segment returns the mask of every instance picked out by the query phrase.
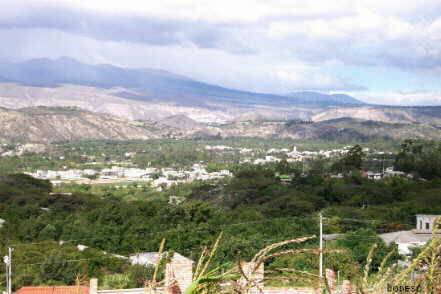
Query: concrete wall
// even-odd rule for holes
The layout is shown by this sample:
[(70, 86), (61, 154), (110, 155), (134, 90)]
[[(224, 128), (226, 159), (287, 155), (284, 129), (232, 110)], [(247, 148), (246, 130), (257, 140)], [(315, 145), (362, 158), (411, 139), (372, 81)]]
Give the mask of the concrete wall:
[(263, 294), (317, 294), (315, 290), (314, 289), (306, 288), (265, 288)]
[[(177, 258), (166, 264), (165, 282), (164, 287), (159, 288), (152, 292), (148, 293), (146, 288), (118, 289), (98, 290), (98, 279), (91, 279), (90, 282), (89, 294), (182, 294), (191, 284), (193, 276), (192, 270), (193, 262), (187, 259), (179, 259)], [(264, 265), (262, 264), (256, 268), (256, 264), (251, 262), (241, 262), (242, 269), (247, 278), (242, 278), (238, 281), (243, 290), (249, 287), (246, 286), (252, 285), (246, 294), (317, 294), (316, 290), (312, 288), (272, 288), (264, 287)], [(326, 276), (332, 293), (336, 293), (336, 280), (335, 274), (332, 270), (326, 269)], [(345, 281), (343, 284), (344, 294), (351, 294), (353, 290), (349, 282)]]
[(262, 263), (256, 268), (256, 262), (241, 262), (241, 267), (243, 272), (246, 277), (242, 277), (239, 281), (239, 285), (241, 289), (245, 289), (250, 288), (247, 294), (261, 294), (264, 287), (264, 264)]
[(336, 278), (336, 274), (333, 270), (329, 269), (326, 269), (325, 271), (326, 281), (328, 285), (328, 287), (331, 293), (329, 294), (334, 294), (336, 291), (337, 283)]
[[(432, 231), (434, 227), (435, 222), (439, 216), (437, 215), (417, 215), (416, 217), (417, 221), (416, 228), (416, 233), (432, 233)], [(428, 229), (427, 227), (428, 224)]]
[(151, 293), (148, 293), (146, 288), (141, 288), (119, 289), (112, 289), (98, 290), (98, 279), (94, 278), (93, 277), (90, 281), (89, 288), (89, 294), (167, 294), (162, 286), (155, 291)]
[(148, 290), (145, 288), (140, 288), (122, 289), (100, 290), (97, 291), (97, 294), (167, 294), (164, 288), (162, 287), (157, 289), (151, 293), (148, 293)]
[(174, 256), (170, 262), (166, 264), (165, 274), (164, 287), (155, 290), (148, 293), (146, 288), (118, 289), (114, 289), (98, 290), (98, 279), (91, 279), (90, 281), (89, 294), (180, 294), (184, 293), (187, 288), (191, 285), (193, 277), (193, 263), (190, 259), (184, 258), (180, 256)]
[(187, 288), (191, 285), (193, 277), (193, 261), (186, 258), (173, 258), (170, 262), (166, 264), (165, 275), (165, 288), (172, 294), (177, 294), (184, 293)]

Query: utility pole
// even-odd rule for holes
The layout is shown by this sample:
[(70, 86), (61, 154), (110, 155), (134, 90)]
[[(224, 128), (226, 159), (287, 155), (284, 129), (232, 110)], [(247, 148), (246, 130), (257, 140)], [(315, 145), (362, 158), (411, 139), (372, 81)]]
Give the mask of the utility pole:
[(9, 258), (6, 254), (6, 256), (4, 256), (3, 260), (5, 264), (5, 270), (6, 286), (6, 292), (10, 291), (9, 290)]
[(8, 276), (9, 280), (8, 285), (8, 294), (12, 294), (12, 254), (13, 248), (9, 247), (8, 248), (9, 269)]
[(6, 288), (7, 294), (12, 294), (12, 254), (13, 248), (9, 247), (8, 248), (8, 255), (6, 256), (4, 256), (4, 261), (6, 269)]
[(385, 159), (385, 155), (383, 155), (382, 158), (382, 176), (384, 176), (385, 171), (385, 167), (384, 163)]
[(13, 248), (9, 247), (9, 254), (10, 258), (9, 275), (9, 294), (12, 294), (12, 256)]
[(322, 281), (323, 277), (323, 216), (321, 212), (320, 213), (320, 240), (319, 259), (319, 273), (320, 281)]

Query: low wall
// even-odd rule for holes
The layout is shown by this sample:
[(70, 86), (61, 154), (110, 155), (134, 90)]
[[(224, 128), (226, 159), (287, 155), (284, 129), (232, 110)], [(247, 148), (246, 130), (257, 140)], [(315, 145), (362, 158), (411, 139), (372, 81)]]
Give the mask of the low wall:
[(315, 290), (310, 288), (266, 288), (265, 286), (264, 290), (264, 294), (316, 294)]
[(164, 288), (159, 288), (155, 291), (151, 293), (148, 293), (148, 290), (145, 288), (141, 288), (119, 289), (103, 289), (99, 290), (98, 287), (98, 279), (94, 278), (90, 280), (89, 290), (89, 294), (166, 294)]
[[(130, 289), (118, 289), (102, 290), (98, 290), (96, 294), (150, 294), (146, 288), (132, 288)], [(163, 294), (165, 293), (164, 288), (158, 288), (156, 291), (151, 293), (152, 294)]]

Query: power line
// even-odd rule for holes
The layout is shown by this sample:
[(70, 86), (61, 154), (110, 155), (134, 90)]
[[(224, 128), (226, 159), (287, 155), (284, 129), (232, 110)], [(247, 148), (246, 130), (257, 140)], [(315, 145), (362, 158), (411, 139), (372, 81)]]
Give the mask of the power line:
[[(114, 256), (103, 256), (101, 257), (85, 258), (79, 259), (75, 259), (63, 260), (63, 262), (70, 263), (74, 262), (89, 261), (99, 259), (122, 259), (126, 260), (127, 258), (118, 257)], [(35, 263), (21, 264), (23, 266), (28, 266), (41, 265), (45, 263), (46, 262), (39, 262)]]
[[(93, 240), (106, 241), (106, 238), (89, 237), (91, 238), (87, 238), (64, 240), (49, 240), (37, 242), (25, 243), (16, 243), (9, 246), (14, 247), (37, 245), (46, 244), (56, 242), (60, 245), (65, 243), (69, 243), (83, 241), (89, 241)], [(212, 229), (216, 229), (220, 231), (224, 229), (236, 226), (252, 224), (274, 222), (282, 220), (295, 219), (298, 217), (283, 217), (274, 219), (267, 220), (263, 220), (243, 222), (233, 224), (225, 225), (221, 227), (217, 228), (211, 228)], [(159, 232), (154, 232), (142, 234), (135, 234), (123, 235), (118, 238), (118, 241), (122, 241), (128, 237), (145, 237), (155, 235), (160, 235), (164, 236), (168, 235), (166, 234), (180, 232), (175, 229), (168, 229), (170, 230)], [(342, 220), (349, 220), (359, 222), (368, 223), (376, 220), (362, 220), (350, 218), (345, 218)], [(359, 236), (358, 239), (362, 238), (367, 239), (378, 239), (375, 237), (370, 237), (362, 235), (358, 235), (351, 233), (352, 236)], [(196, 230), (190, 230), (194, 232), (210, 230), (211, 227), (203, 227)], [(328, 220), (330, 219), (324, 216), (323, 220)], [(349, 232), (345, 232), (344, 234)], [(326, 222), (323, 223), (326, 224)]]
[[(339, 218), (337, 215), (336, 220), (340, 220), (357, 222), (366, 223), (385, 224), (390, 224), (391, 222), (377, 220), (369, 219), (365, 219), (347, 218)], [(415, 224), (416, 223), (402, 222), (398, 222), (401, 224), (414, 226)], [(324, 220), (328, 220), (333, 219), (330, 217), (324, 217)]]
[[(15, 247), (33, 245), (38, 245), (45, 244), (51, 242), (59, 242), (66, 243), (82, 241), (91, 240), (103, 240), (104, 238), (91, 237), (89, 238), (74, 239), (66, 240), (49, 240), (36, 242), (24, 243), (20, 243), (10, 244), (10, 246)], [(211, 228), (216, 229), (222, 230), (226, 228), (243, 225), (247, 225), (252, 224), (274, 222), (282, 220), (297, 219), (299, 217), (281, 217), (277, 218), (262, 220), (251, 221), (235, 223), (233, 224), (223, 225), (217, 228)], [(176, 229), (170, 229), (165, 231), (159, 232), (153, 232), (141, 234), (133, 234), (123, 235), (120, 237), (144, 237), (153, 235), (157, 235), (163, 233), (176, 232)], [(211, 227), (203, 227), (205, 228), (200, 228), (195, 231), (209, 230)]]
[(320, 241), (319, 250), (320, 253), (319, 258), (319, 271), (320, 283), (323, 277), (323, 216), (321, 212), (319, 216), (320, 220), (320, 237), (319, 243)]
[[(89, 258), (72, 259), (68, 260), (63, 260), (63, 262), (67, 262), (70, 263), (75, 262), (88, 261), (100, 259), (113, 259), (128, 260), (129, 258), (130, 257), (122, 256), (117, 256), (114, 254), (110, 254), (108, 255), (110, 256), (100, 256)], [(277, 242), (275, 243), (280, 242), (285, 240), (275, 239), (264, 239), (261, 238), (257, 239), (251, 239), (245, 240), (249, 242), (254, 241), (267, 241), (267, 243), (276, 241)], [(45, 262), (37, 262), (35, 263), (23, 263), (18, 266), (18, 267), (25, 266), (43, 265)], [(189, 248), (190, 250), (201, 249), (201, 247), (197, 246), (199, 247), (191, 247)], [(101, 253), (105, 254), (109, 254), (104, 252)]]

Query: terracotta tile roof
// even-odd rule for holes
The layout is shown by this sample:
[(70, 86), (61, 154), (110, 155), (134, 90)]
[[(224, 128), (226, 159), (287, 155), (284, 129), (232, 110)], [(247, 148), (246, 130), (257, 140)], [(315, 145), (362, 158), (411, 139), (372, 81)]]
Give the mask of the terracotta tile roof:
[(89, 287), (83, 286), (77, 287), (79, 286), (45, 286), (41, 287), (23, 287), (19, 289), (16, 293), (17, 294), (89, 294)]

